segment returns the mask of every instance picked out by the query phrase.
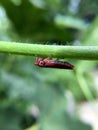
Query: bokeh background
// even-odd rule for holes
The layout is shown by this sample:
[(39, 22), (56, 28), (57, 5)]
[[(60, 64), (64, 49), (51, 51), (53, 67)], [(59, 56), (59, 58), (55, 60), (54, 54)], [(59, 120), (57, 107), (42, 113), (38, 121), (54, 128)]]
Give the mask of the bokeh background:
[[(98, 61), (86, 61), (63, 59), (63, 61), (68, 61), (75, 65), (75, 69), (73, 71), (56, 69), (40, 68), (34, 65), (36, 57), (30, 56), (26, 56), (7, 54), (0, 54), (0, 130), (98, 130), (97, 119), (98, 121), (98, 81)], [(0, 41), (12, 41), (26, 43), (36, 44), (63, 45), (74, 45), (72, 46), (81, 45), (94, 45), (98, 45), (98, 0), (34, 0), (0, 0)]]

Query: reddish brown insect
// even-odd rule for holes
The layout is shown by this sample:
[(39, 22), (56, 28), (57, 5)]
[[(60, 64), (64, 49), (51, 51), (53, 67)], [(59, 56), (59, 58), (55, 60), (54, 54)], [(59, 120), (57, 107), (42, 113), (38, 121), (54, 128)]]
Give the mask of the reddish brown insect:
[(67, 62), (60, 61), (56, 60), (52, 60), (48, 58), (45, 59), (41, 58), (37, 58), (37, 59), (34, 64), (40, 67), (54, 68), (65, 69), (74, 69), (74, 66), (71, 64)]

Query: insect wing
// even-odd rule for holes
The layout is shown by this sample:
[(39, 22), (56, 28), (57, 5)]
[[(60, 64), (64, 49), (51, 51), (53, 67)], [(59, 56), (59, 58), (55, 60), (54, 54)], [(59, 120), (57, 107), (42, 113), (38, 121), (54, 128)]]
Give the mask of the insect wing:
[(54, 60), (49, 60), (49, 61), (45, 63), (44, 67), (53, 68), (66, 69), (73, 69), (75, 67), (73, 65), (67, 62), (63, 62)]

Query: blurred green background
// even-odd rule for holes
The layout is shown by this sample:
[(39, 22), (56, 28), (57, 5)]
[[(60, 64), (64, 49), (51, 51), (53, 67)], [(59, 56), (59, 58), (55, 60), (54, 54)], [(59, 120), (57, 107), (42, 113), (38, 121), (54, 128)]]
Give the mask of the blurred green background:
[[(81, 121), (81, 119), (78, 113), (78, 106), (84, 102), (88, 103), (92, 102), (96, 102), (98, 97), (98, 87), (96, 84), (98, 74), (97, 70), (98, 66), (98, 61), (84, 61), (63, 59), (64, 61), (68, 61), (75, 65), (75, 69), (72, 71), (56, 69), (40, 68), (34, 66), (34, 62), (37, 57), (27, 56), (23, 56), (7, 54), (0, 54), (0, 130), (93, 130), (90, 123)], [(0, 41), (11, 41), (27, 43), (31, 43), (55, 45), (86, 45), (98, 45), (98, 0), (91, 1), (93, 0), (0, 0)]]

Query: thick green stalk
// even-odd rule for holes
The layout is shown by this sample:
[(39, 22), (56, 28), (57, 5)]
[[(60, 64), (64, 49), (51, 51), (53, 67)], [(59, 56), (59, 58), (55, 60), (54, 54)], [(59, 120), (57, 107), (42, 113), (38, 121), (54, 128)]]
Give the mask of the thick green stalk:
[(47, 45), (31, 44), (22, 43), (8, 42), (0, 41), (0, 53), (6, 53), (26, 55), (33, 55), (41, 57), (46, 57), (63, 58), (77, 59), (81, 60), (98, 60), (98, 46), (65, 46), (51, 45)]

